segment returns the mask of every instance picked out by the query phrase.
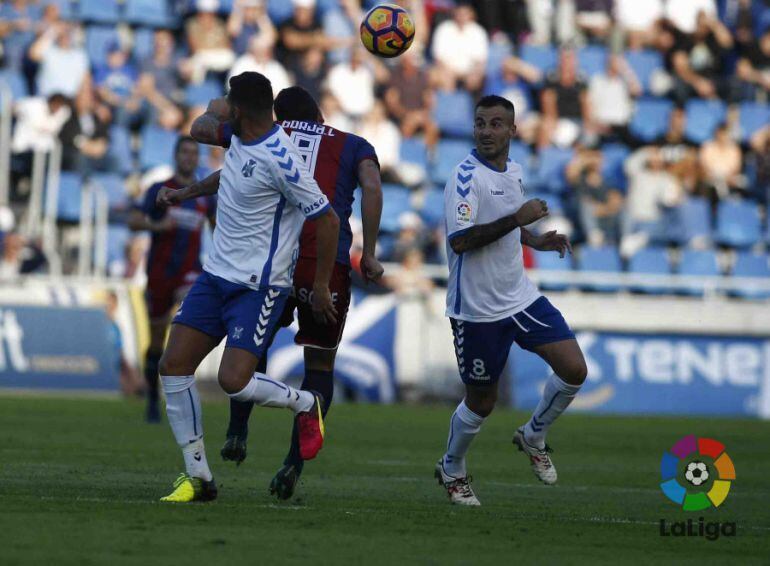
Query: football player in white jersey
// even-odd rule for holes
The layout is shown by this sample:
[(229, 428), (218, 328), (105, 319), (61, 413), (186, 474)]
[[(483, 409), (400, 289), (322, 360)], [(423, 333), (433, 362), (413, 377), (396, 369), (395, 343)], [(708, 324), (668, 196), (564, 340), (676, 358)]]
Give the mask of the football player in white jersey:
[(312, 302), (313, 315), (320, 321), (336, 321), (329, 285), (337, 249), (339, 220), (315, 180), (298, 165), (302, 162), (287, 134), (273, 122), (273, 93), (269, 80), (261, 74), (249, 72), (230, 78), (229, 100), (233, 133), (221, 175), (213, 247), (203, 269), (174, 318), (168, 342), (160, 362), (161, 381), (166, 396), (168, 421), (184, 456), (186, 470), (174, 484), (174, 490), (161, 501), (182, 502), (214, 500), (218, 492), (207, 462), (203, 441), (201, 406), (193, 375), (204, 357), (226, 336), (227, 342), (217, 377), (222, 388), (232, 398), (265, 406), (288, 408), (297, 414), (300, 450), (305, 460), (314, 458), (323, 443), (322, 398), (315, 392), (296, 390), (254, 370), (276, 331), (291, 285), (299, 247), (299, 236), (305, 219), (316, 222), (317, 240), (317, 259)]
[(513, 342), (541, 356), (554, 371), (546, 383), (542, 398), (529, 421), (515, 431), (513, 442), (528, 456), (535, 475), (546, 484), (555, 484), (557, 476), (544, 439), (548, 428), (570, 403), (586, 377), (586, 363), (574, 335), (559, 312), (525, 275), (522, 256), (522, 245), (563, 254), (571, 251), (568, 239), (554, 231), (538, 236), (523, 228), (548, 214), (547, 203), (538, 199), (526, 200), (520, 166), (508, 158), (510, 141), (516, 133), (514, 106), (500, 96), (486, 96), (478, 102), (475, 110), (474, 149), (455, 169), (445, 188), (445, 212), (447, 232), (447, 249), (450, 270), (446, 313), (451, 323), (460, 375), (466, 387), (465, 397), (452, 415), (446, 452), (436, 465), (435, 475), (453, 504), (480, 505), (470, 485), (465, 460), (467, 449), (496, 404), (499, 378), (505, 366)]

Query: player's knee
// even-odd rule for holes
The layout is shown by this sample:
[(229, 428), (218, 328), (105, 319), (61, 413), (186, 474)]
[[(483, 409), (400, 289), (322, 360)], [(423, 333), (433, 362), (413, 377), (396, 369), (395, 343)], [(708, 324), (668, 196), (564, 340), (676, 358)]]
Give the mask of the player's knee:
[(484, 418), (488, 417), (493, 411), (495, 407), (497, 399), (497, 390), (490, 388), (488, 391), (482, 392), (477, 391), (472, 394), (466, 394), (465, 402), (467, 407), (476, 414)]
[(218, 374), (218, 381), (221, 388), (228, 394), (234, 394), (242, 390), (245, 384), (241, 384), (241, 380), (237, 379), (231, 372), (223, 371), (221, 368)]
[(180, 359), (176, 359), (166, 351), (162, 355), (158, 366), (159, 374), (165, 376), (178, 376), (189, 375), (194, 372), (189, 371), (189, 367)]
[(566, 382), (572, 385), (582, 385), (587, 376), (587, 366), (584, 359), (580, 358), (569, 365), (564, 373), (566, 375), (559, 375)]

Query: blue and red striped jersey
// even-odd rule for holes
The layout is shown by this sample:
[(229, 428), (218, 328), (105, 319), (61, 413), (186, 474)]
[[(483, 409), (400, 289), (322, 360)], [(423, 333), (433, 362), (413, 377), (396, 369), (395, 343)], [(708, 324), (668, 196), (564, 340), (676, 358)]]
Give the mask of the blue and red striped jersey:
[(152, 233), (151, 245), (147, 265), (148, 282), (152, 284), (156, 282), (187, 282), (188, 276), (200, 273), (202, 268), (200, 263), (202, 233), (206, 219), (214, 216), (216, 208), (216, 197), (199, 197), (165, 208), (156, 206), (157, 194), (163, 186), (178, 190), (183, 187), (173, 178), (164, 182), (154, 184), (149, 188), (136, 208), (145, 214), (153, 221), (159, 221), (167, 215), (172, 216), (176, 226), (169, 231)]

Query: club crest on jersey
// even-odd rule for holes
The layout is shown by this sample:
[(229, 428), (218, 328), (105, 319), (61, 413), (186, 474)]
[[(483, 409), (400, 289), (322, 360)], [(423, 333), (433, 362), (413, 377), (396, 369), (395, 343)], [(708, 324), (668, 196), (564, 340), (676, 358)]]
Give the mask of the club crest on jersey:
[(462, 225), (470, 223), (472, 214), (472, 209), (470, 204), (464, 201), (457, 204), (457, 215), (456, 220), (458, 225)]
[(256, 167), (257, 163), (254, 159), (249, 159), (242, 167), (241, 171), (244, 177), (248, 178), (252, 176)]

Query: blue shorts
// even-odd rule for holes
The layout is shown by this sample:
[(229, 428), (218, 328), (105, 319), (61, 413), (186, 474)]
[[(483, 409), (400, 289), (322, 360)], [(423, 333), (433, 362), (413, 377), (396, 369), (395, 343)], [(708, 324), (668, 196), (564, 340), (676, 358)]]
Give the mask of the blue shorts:
[(450, 318), (459, 370), (462, 381), (467, 384), (480, 385), (495, 383), (499, 378), (505, 366), (511, 347), (515, 341), (522, 349), (531, 350), (541, 345), (576, 338), (560, 312), (544, 297), (540, 297), (529, 307), (510, 317), (490, 323), (464, 321)]
[(263, 357), (275, 334), (280, 327), (279, 323), (290, 289), (275, 287), (257, 290), (231, 282), (203, 271), (197, 279), (183, 301), (173, 320), (173, 324), (181, 324), (193, 328), (218, 339), (227, 336), (226, 346), (247, 350), (259, 358)]

